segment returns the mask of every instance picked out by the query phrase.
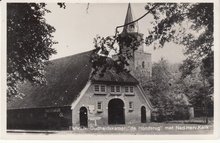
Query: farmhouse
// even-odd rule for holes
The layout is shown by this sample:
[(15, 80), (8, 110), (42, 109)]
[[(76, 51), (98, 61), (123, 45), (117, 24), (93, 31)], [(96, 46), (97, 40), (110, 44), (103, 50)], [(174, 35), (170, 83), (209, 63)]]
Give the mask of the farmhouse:
[[(142, 88), (138, 79), (138, 78), (149, 77), (151, 76), (151, 55), (144, 52), (143, 45), (140, 45), (137, 51), (132, 51), (133, 57), (129, 62), (130, 64), (128, 68), (131, 70), (131, 73), (123, 72), (118, 73), (113, 69), (107, 70), (102, 77), (97, 74), (91, 76), (92, 68), (90, 61), (90, 57), (92, 51), (82, 53), (58, 59), (50, 61), (46, 69), (46, 73), (47, 85), (35, 86), (28, 82), (18, 86), (21, 92), (26, 96), (21, 96), (15, 97), (7, 103), (7, 129), (70, 129), (76, 126), (86, 127), (97, 126), (102, 126), (118, 124), (125, 124), (146, 123), (151, 121), (151, 112), (153, 109), (147, 95)], [(135, 31), (136, 29), (137, 23), (135, 23), (125, 27), (121, 34), (135, 34), (140, 37), (144, 35)], [(129, 4), (125, 24), (133, 21), (130, 4)], [(129, 50), (124, 45), (121, 50)]]

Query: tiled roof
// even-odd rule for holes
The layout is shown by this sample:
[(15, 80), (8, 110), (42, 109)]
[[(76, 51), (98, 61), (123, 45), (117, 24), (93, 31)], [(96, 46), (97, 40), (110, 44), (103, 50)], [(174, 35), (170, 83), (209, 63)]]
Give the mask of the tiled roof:
[[(36, 108), (49, 107), (55, 107), (70, 106), (72, 103), (78, 96), (80, 92), (85, 86), (88, 81), (89, 81), (92, 69), (91, 63), (89, 62), (92, 51), (90, 51), (66, 57), (50, 61), (46, 69), (46, 73), (47, 85), (34, 85), (28, 82), (20, 85), (19, 88), (21, 93), (24, 93), (25, 96), (22, 98), (15, 97), (9, 101), (8, 100), (7, 107), (9, 109)], [(92, 81), (107, 82), (123, 83), (123, 82), (136, 84), (139, 82), (135, 78), (128, 73), (123, 72), (118, 74), (112, 70), (108, 71), (103, 74), (105, 75), (101, 77), (98, 75), (94, 75), (91, 79)]]

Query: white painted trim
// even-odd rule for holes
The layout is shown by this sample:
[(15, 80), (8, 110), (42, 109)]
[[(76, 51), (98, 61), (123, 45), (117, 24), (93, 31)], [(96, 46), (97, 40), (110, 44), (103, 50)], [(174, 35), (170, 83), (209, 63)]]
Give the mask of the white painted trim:
[(141, 92), (142, 97), (143, 97), (151, 110), (155, 110), (154, 109), (149, 99), (146, 97), (142, 87), (139, 85), (137, 85), (138, 88)]
[(88, 81), (84, 88), (82, 90), (79, 94), (79, 97), (77, 97), (77, 100), (73, 101), (73, 104), (72, 102), (71, 107), (72, 111), (79, 102), (85, 94), (89, 87), (90, 87), (91, 83), (91, 81)]

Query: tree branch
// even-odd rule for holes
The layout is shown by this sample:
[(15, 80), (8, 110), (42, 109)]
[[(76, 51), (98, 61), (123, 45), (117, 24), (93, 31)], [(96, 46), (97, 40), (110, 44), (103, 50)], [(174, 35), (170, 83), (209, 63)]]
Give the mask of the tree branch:
[(143, 15), (137, 19), (131, 22), (127, 23), (123, 25), (117, 26), (116, 28), (116, 32), (117, 34), (117, 29), (123, 27), (125, 27), (126, 26), (134, 23), (137, 22), (143, 18), (148, 14), (160, 4), (155, 4), (152, 8), (147, 11), (149, 12), (147, 12)]
[[(155, 4), (152, 8), (147, 11), (149, 12), (147, 12), (143, 15), (137, 19), (131, 22), (127, 23), (123, 25), (118, 26), (115, 28), (115, 38), (116, 36), (118, 32), (118, 28), (124, 27), (133, 23), (137, 22), (143, 18), (148, 14), (160, 4)], [(114, 44), (116, 40), (116, 38), (113, 39), (115, 40), (113, 41), (111, 46), (113, 47)]]

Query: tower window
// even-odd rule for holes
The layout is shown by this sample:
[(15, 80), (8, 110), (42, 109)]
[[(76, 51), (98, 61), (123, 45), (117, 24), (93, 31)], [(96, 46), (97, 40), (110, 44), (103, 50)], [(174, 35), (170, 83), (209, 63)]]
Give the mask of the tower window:
[(142, 68), (145, 68), (145, 62), (143, 60), (142, 64)]
[(134, 27), (133, 23), (132, 25), (129, 25), (129, 28), (133, 29)]

